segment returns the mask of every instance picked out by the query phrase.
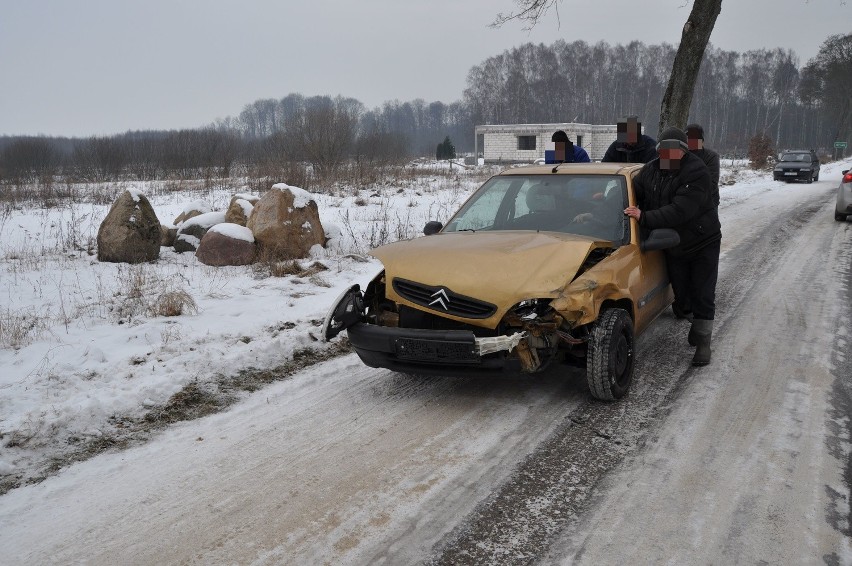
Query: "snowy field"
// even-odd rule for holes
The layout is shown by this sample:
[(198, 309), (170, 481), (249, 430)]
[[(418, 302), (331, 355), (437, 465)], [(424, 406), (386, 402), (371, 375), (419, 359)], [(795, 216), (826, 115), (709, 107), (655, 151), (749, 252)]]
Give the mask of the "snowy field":
[[(174, 184), (149, 182), (71, 187), (76, 197), (60, 206), (45, 207), (35, 203), (0, 204), (0, 450), (0, 492), (43, 476), (84, 454), (117, 444), (147, 419), (154, 422), (181, 396), (191, 391), (223, 396), (223, 383), (234, 383), (245, 371), (266, 372), (336, 347), (318, 341), (320, 324), (330, 303), (353, 281), (365, 285), (382, 267), (367, 254), (375, 245), (418, 236), (427, 220), (445, 220), (493, 170), (461, 171), (456, 167), (453, 175), (440, 170), (366, 192), (337, 188), (333, 194), (314, 194), (326, 232), (332, 237), (325, 251), (285, 267), (265, 264), (237, 267), (211, 267), (200, 263), (192, 254), (178, 254), (164, 247), (157, 262), (133, 266), (98, 262), (94, 246), (97, 230), (115, 196), (125, 189), (136, 188), (149, 198), (162, 224), (170, 224), (189, 202), (201, 199), (215, 210), (224, 210), (233, 194), (249, 192), (242, 183), (203, 189), (201, 182), (175, 190)], [(771, 180), (771, 173), (752, 171), (723, 159), (721, 208), (755, 192), (785, 191), (787, 185)], [(180, 316), (159, 316), (158, 300), (168, 291), (185, 292), (191, 299)], [(822, 179), (836, 178), (848, 163), (824, 166)]]

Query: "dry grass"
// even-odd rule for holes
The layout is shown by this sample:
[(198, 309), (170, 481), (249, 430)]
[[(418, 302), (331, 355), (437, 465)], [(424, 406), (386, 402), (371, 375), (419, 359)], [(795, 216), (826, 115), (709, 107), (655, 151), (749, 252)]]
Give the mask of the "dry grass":
[(0, 347), (5, 348), (19, 349), (29, 344), (38, 337), (47, 326), (45, 318), (38, 316), (32, 308), (14, 311), (4, 307), (0, 312)]
[(139, 316), (157, 316), (172, 317), (187, 314), (196, 314), (198, 310), (197, 304), (189, 292), (179, 286), (177, 280), (162, 278), (153, 266), (144, 265), (120, 266), (118, 271), (119, 287), (115, 294), (111, 311), (120, 322), (129, 320)]
[(152, 316), (159, 316), (170, 317), (179, 316), (185, 313), (190, 314), (196, 314), (198, 310), (196, 303), (190, 294), (183, 290), (174, 290), (161, 293), (153, 303), (149, 307), (149, 311)]
[(289, 276), (298, 277), (309, 277), (329, 268), (319, 262), (314, 262), (308, 265), (303, 265), (301, 260), (296, 259), (282, 260), (265, 250), (261, 250), (259, 259), (252, 267), (256, 277), (285, 277)]

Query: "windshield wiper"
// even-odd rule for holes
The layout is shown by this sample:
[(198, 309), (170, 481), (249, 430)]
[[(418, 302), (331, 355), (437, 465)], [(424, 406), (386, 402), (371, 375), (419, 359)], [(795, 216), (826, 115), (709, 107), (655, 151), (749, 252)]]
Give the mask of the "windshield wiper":
[(474, 232), (477, 230), (473, 229), (461, 229), (457, 230), (460, 232), (467, 231)]

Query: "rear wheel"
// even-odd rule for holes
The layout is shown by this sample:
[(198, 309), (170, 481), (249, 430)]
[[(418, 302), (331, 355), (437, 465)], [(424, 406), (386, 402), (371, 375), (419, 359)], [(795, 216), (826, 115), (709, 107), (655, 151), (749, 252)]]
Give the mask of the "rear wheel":
[(603, 311), (591, 335), (588, 345), (587, 368), (587, 379), (591, 393), (595, 398), (603, 400), (614, 400), (623, 397), (627, 392), (632, 381), (634, 366), (634, 336), (632, 319), (624, 309), (616, 308)]

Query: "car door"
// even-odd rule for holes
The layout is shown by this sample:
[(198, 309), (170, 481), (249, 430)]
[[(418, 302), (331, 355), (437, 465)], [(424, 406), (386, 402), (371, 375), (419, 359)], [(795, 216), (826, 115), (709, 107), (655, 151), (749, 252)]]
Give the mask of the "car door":
[[(673, 302), (673, 294), (668, 277), (664, 253), (660, 251), (641, 251), (640, 246), (641, 240), (638, 222), (634, 219), (630, 219), (630, 245), (634, 250), (637, 265), (638, 277), (631, 278), (631, 293), (634, 302), (635, 330), (637, 335), (666, 308)], [(636, 203), (632, 182), (639, 170), (635, 170), (631, 176), (631, 182), (628, 187), (628, 196), (631, 206)]]

